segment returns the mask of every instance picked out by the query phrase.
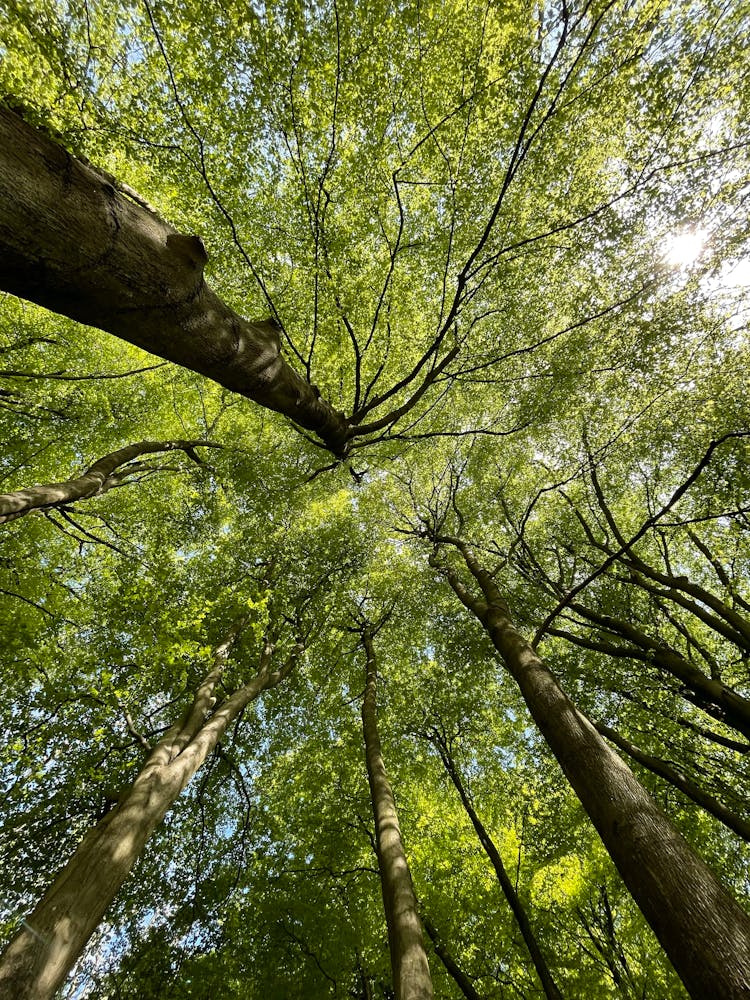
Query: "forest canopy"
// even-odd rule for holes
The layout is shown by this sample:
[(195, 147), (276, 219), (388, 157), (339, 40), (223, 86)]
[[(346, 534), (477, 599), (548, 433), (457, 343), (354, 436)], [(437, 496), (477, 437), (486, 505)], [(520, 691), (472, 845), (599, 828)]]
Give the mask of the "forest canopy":
[(748, 753), (750, 749), (750, 362), (747, 332), (750, 277), (750, 6), (724, 0), (438, 0), (434, 2), (11, 0), (0, 13), (0, 619), (3, 634), (0, 854), (0, 997), (429, 1000), (738, 998), (750, 996)]

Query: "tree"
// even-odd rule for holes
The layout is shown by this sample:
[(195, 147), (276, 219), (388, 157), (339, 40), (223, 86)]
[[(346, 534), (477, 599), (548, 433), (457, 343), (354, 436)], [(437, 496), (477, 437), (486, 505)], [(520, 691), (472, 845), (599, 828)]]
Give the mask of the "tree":
[(423, 943), (417, 903), (401, 836), (395, 801), (383, 759), (377, 719), (377, 661), (373, 639), (378, 629), (365, 620), (361, 628), (361, 643), (366, 656), (366, 676), (362, 712), (363, 732), (368, 779), (375, 827), (375, 839), (389, 940), (394, 990), (397, 1000), (432, 1000), (432, 983)]
[(236, 624), (215, 651), (212, 669), (204, 678), (184, 716), (171, 726), (153, 748), (142, 736), (150, 755), (130, 787), (121, 791), (110, 810), (83, 839), (73, 855), (7, 949), (2, 967), (2, 988), (17, 996), (53, 997), (117, 893), (147, 841), (181, 791), (217, 745), (226, 730), (246, 707), (266, 689), (274, 687), (287, 676), (302, 648), (301, 643), (278, 670), (270, 670), (274, 644), (267, 637), (261, 653), (258, 673), (216, 706), (216, 690), (227, 659), (244, 623)]
[[(748, 955), (741, 955), (747, 918), (734, 901), (722, 891), (710, 869), (702, 865), (680, 838), (621, 760), (610, 750), (597, 731), (561, 691), (553, 675), (516, 629), (499, 586), (461, 539), (433, 532), (429, 537), (437, 545), (455, 545), (479, 588), (479, 595), (470, 592), (453, 569), (433, 554), (430, 563), (444, 572), (457, 597), (482, 624), (522, 694), (531, 715), (589, 815), (624, 880), (692, 995), (709, 996), (721, 976), (723, 992), (740, 997), (746, 987)], [(721, 968), (708, 969), (705, 954), (697, 959), (690, 938), (697, 924), (706, 925), (706, 919), (696, 915), (702, 907), (709, 922), (718, 916), (717, 935), (711, 935), (715, 952), (721, 952)]]
[[(33, 944), (34, 913), (64, 862), (75, 860), (112, 816), (110, 790), (140, 786), (145, 745), (159, 747), (206, 678), (212, 650), (251, 600), (248, 650), (275, 629), (295, 632), (300, 608), (307, 623), (305, 662), (272, 697), (240, 709), (149, 837), (108, 911), (85, 905), (90, 944), (64, 989), (72, 996), (406, 996), (388, 956), (400, 915), (389, 911), (381, 822), (372, 811), (361, 744), (362, 652), (349, 630), (367, 608), (390, 609), (368, 651), (368, 705), (373, 706), (377, 641), (378, 733), (405, 850), (408, 932), (418, 939), (417, 898), (437, 961), (430, 961), (436, 996), (539, 995), (538, 971), (552, 995), (684, 996), (666, 954), (692, 997), (742, 996), (749, 986), (745, 859), (748, 726), (747, 356), (742, 295), (748, 150), (747, 12), (739, 6), (602, 2), (513, 4), (246, 4), (44, 3), (3, 14), (0, 169), (1, 417), (5, 433), (2, 577), (7, 743), (3, 750), (5, 938)], [(233, 666), (215, 680), (227, 705), (247, 681)], [(423, 734), (456, 734), (433, 751)]]

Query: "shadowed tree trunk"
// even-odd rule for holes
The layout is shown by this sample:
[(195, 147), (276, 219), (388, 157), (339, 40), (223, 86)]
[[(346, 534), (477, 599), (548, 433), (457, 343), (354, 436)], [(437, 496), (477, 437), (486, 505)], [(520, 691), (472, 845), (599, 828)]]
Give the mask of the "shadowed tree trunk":
[(107, 331), (150, 352), (206, 376), (272, 410), (280, 412), (319, 436), (334, 454), (344, 454), (348, 427), (343, 415), (321, 398), (318, 390), (290, 368), (281, 355), (278, 331), (273, 321), (250, 322), (233, 311), (207, 286), (202, 275), (208, 258), (199, 237), (179, 234), (156, 214), (122, 192), (114, 179), (77, 159), (42, 132), (34, 129), (8, 108), (0, 105), (0, 288), (80, 322)]
[(132, 785), (125, 791), (114, 808), (87, 833), (68, 862), (0, 958), (0, 998), (10, 1000), (49, 1000), (56, 993), (119, 891), (148, 840), (189, 781), (216, 746), (228, 726), (250, 702), (267, 689), (276, 686), (292, 668), (302, 647), (298, 645), (280, 670), (270, 671), (273, 646), (265, 644), (258, 674), (214, 709), (214, 690), (242, 626), (238, 625), (215, 653), (213, 668), (202, 682), (187, 712), (158, 741)]
[(416, 899), (402, 841), (394, 797), (384, 764), (377, 725), (377, 665), (371, 629), (366, 625), (362, 632), (362, 642), (366, 655), (366, 683), (362, 711), (363, 730), (368, 778), (375, 824), (377, 852), (388, 935), (395, 1000), (432, 1000), (433, 991)]
[(201, 462), (194, 450), (198, 447), (220, 448), (218, 444), (200, 441), (181, 441), (151, 442), (147, 441), (133, 444), (102, 457), (77, 478), (61, 482), (37, 486), (0, 495), (0, 524), (22, 517), (34, 510), (55, 507), (99, 495), (120, 484), (126, 476), (136, 471), (141, 471), (141, 466), (121, 469), (140, 455), (182, 450), (196, 461)]
[(532, 716), (588, 814), (628, 888), (694, 1000), (742, 1000), (750, 995), (750, 919), (668, 820), (629, 769), (564, 693), (550, 670), (513, 625), (508, 607), (493, 577), (482, 568), (463, 539), (444, 535), (433, 535), (435, 546), (446, 544), (456, 547), (482, 592), (480, 597), (469, 591), (453, 568), (438, 561), (437, 549), (430, 555), (430, 563), (445, 575), (458, 598), (480, 621), (518, 686)]
[(428, 737), (437, 749), (447, 773), (458, 793), (463, 806), (492, 865), (501, 888), (512, 911), (525, 943), (542, 986), (545, 996), (550, 1000), (562, 1000), (562, 996), (556, 984), (534, 934), (528, 916), (507, 872), (498, 849), (478, 816), (470, 796), (467, 791), (446, 741), (439, 732), (435, 731)]

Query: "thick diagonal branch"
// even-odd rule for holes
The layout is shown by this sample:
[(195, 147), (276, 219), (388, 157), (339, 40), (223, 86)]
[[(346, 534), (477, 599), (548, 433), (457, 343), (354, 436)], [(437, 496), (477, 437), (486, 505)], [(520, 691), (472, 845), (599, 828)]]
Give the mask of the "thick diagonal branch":
[(79, 160), (42, 132), (34, 129), (8, 108), (0, 106), (0, 288), (85, 324), (107, 331), (156, 355), (197, 372), (267, 408), (283, 414), (318, 436), (334, 454), (344, 454), (347, 428), (345, 417), (321, 397), (316, 387), (297, 374), (282, 357), (277, 327), (272, 321), (251, 322), (236, 313), (211, 290), (202, 276), (208, 258), (200, 238), (179, 233), (152, 211), (128, 197), (114, 179)]
[(178, 441), (155, 442), (145, 441), (132, 444), (100, 458), (81, 475), (70, 480), (27, 488), (0, 495), (0, 524), (25, 516), (34, 510), (56, 507), (92, 497), (105, 492), (113, 486), (121, 484), (128, 470), (124, 469), (122, 473), (115, 475), (117, 471), (141, 455), (181, 450), (196, 460), (195, 447), (220, 448), (219, 444), (201, 441)]

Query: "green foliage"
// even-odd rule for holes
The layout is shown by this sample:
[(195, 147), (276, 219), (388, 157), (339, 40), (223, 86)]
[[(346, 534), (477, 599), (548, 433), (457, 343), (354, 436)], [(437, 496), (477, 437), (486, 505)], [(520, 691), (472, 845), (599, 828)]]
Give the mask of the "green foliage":
[[(137, 773), (150, 743), (185, 709), (233, 620), (249, 618), (223, 679), (227, 693), (254, 673), (269, 634), (285, 653), (301, 635), (307, 648), (295, 674), (244, 712), (157, 831), (66, 989), (65, 996), (192, 998), (390, 997), (389, 968), (359, 719), (365, 660), (350, 629), (357, 616), (388, 617), (378, 636), (380, 729), (417, 894), (455, 959), (487, 999), (542, 995), (519, 931), (427, 732), (444, 726), (478, 811), (502, 855), (564, 995), (660, 999), (685, 995), (481, 630), (428, 562), (427, 524), (467, 538), (496, 577), (519, 625), (531, 637), (574, 587), (585, 610), (632, 624), (735, 693), (750, 698), (749, 650), (620, 560), (601, 568), (618, 543), (591, 474), (620, 533), (638, 538), (630, 554), (663, 574), (689, 582), (748, 620), (748, 351), (741, 275), (747, 271), (748, 11), (744, 3), (453, 3), (152, 2), (17, 0), (0, 14), (0, 88), (31, 121), (138, 191), (181, 231), (200, 234), (209, 252), (208, 280), (239, 313), (282, 319), (287, 360), (363, 426), (389, 416), (433, 373), (407, 410), (358, 439), (348, 462), (336, 463), (290, 424), (205, 380), (113, 339), (5, 296), (0, 317), (0, 472), (4, 490), (68, 479), (111, 450), (142, 440), (209, 439), (222, 445), (199, 465), (176, 453), (154, 456), (121, 487), (61, 510), (43, 510), (0, 527), (0, 624), (4, 638), (2, 720), (2, 935), (8, 939), (75, 845)], [(622, 637), (566, 605), (539, 641), (564, 688), (582, 709), (746, 815), (747, 736), (697, 702), (655, 661), (590, 648)], [(688, 838), (740, 897), (747, 897), (747, 846), (683, 795), (640, 767), (634, 769)], [(684, 226), (706, 231), (702, 257), (682, 268), (665, 261), (667, 237)], [(727, 435), (685, 494), (655, 519), (715, 442)], [(456, 985), (431, 953), (437, 996), (459, 998)], [(472, 584), (455, 553), (445, 558)]]

